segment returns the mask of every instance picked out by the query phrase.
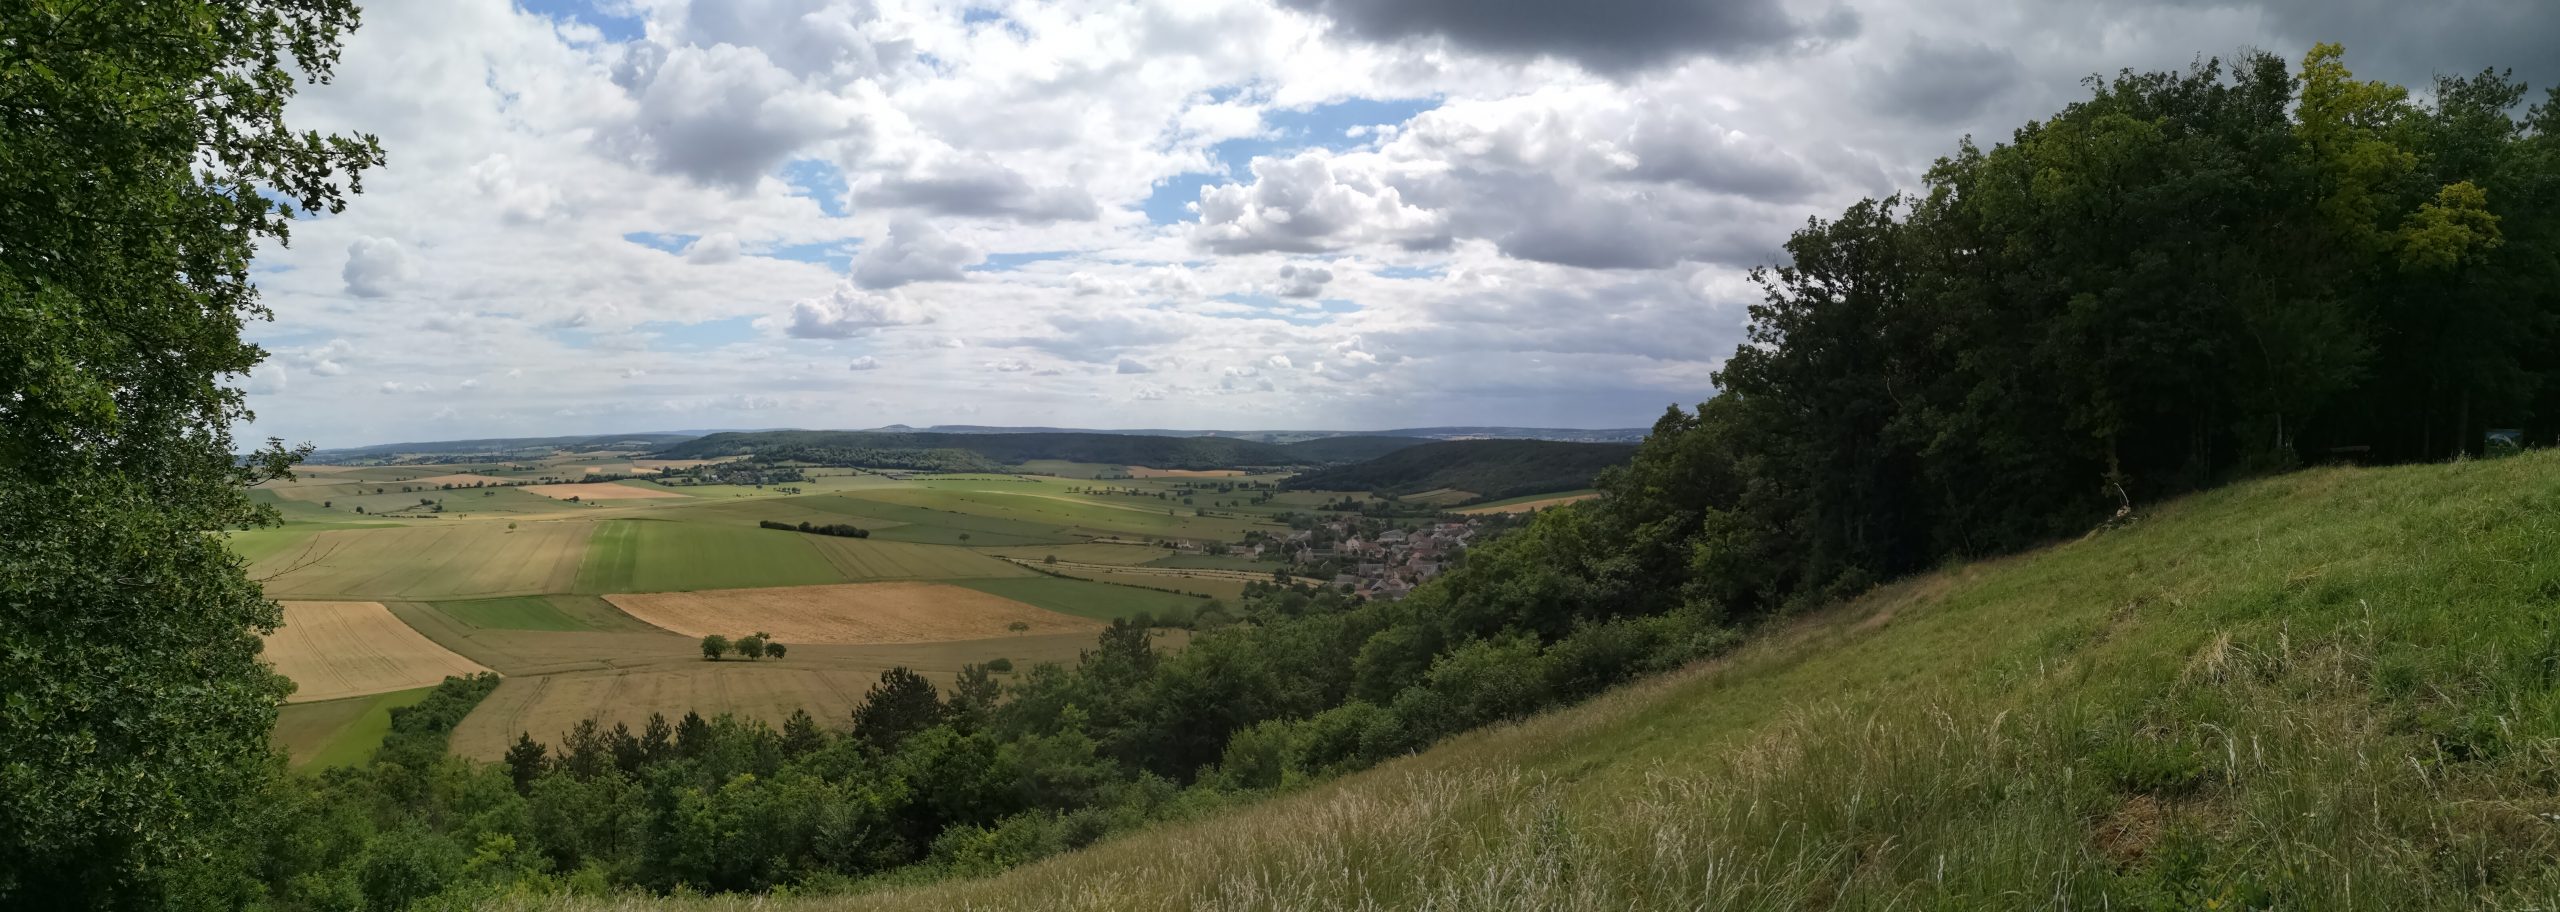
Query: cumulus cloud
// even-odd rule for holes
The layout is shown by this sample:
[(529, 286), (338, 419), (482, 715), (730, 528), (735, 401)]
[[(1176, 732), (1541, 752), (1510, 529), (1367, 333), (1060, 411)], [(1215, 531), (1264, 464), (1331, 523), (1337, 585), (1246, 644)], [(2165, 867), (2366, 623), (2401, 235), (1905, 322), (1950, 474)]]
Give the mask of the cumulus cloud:
[(1134, 359), (1123, 358), (1118, 361), (1115, 369), (1115, 373), (1125, 375), (1151, 373), (1154, 369)]
[(416, 262), (395, 239), (362, 236), (350, 243), (341, 276), (347, 292), (362, 297), (384, 297), (395, 293), (416, 276), (418, 269)]
[(954, 281), (963, 278), (965, 267), (984, 260), (984, 252), (977, 247), (949, 237), (931, 223), (915, 218), (901, 218), (891, 222), (885, 238), (865, 245), (852, 262), (853, 283), (865, 289), (887, 289), (922, 281)]
[(1336, 156), (1312, 151), (1287, 158), (1257, 158), (1251, 163), (1252, 183), (1203, 187), (1197, 205), (1199, 224), (1193, 238), (1204, 247), (1219, 253), (1291, 252), (1308, 253), (1336, 251), (1360, 244), (1391, 243), (1413, 250), (1440, 247), (1449, 240), (1446, 215), (1407, 204), (1400, 190), (1390, 183), (1385, 163), (1361, 162), (1375, 167), (1336, 168)]
[(939, 215), (974, 217), (1000, 217), (1035, 223), (1065, 220), (1092, 220), (1101, 214), (1100, 206), (1087, 191), (1068, 185), (1036, 187), (1022, 174), (982, 154), (955, 160), (923, 165), (903, 173), (886, 174), (868, 179), (854, 191), (857, 205), (915, 209)]
[(1281, 297), (1296, 298), (1312, 298), (1317, 296), (1334, 277), (1330, 269), (1322, 267), (1285, 264), (1278, 270), (1278, 281), (1273, 292)]
[(706, 265), (726, 262), (737, 259), (742, 254), (742, 245), (737, 236), (730, 232), (719, 232), (700, 237), (686, 247), (682, 254), (688, 262)]
[(881, 365), (877, 358), (870, 356), (863, 356), (853, 359), (849, 364), (849, 371), (867, 371), (879, 369)]
[(795, 151), (821, 139), (839, 137), (858, 126), (860, 113), (856, 101), (804, 85), (754, 47), (718, 44), (707, 47), (683, 46), (663, 51), (636, 92), (636, 111), (625, 135), (634, 156), (657, 170), (728, 188), (745, 190)]
[(1554, 56), (1570, 59), (1595, 72), (1623, 73), (1697, 54), (1748, 58), (1856, 34), (1859, 19), (1844, 7), (1834, 7), (1815, 19), (1798, 18), (1782, 0), (1583, 0), (1571, 3), (1473, 2), (1469, 0), (1279, 0), (1283, 5), (1329, 17), (1338, 27), (1374, 40), (1392, 41), (1433, 35), (1473, 50), (1508, 56)]
[(986, 363), (987, 367), (998, 372), (1013, 373), (1022, 372), (1030, 369), (1030, 365), (1026, 362), (1018, 359), (1002, 359), (1002, 360)]
[(807, 339), (841, 339), (867, 335), (885, 328), (931, 323), (932, 316), (913, 304), (895, 295), (871, 292), (846, 284), (840, 284), (828, 294), (795, 302), (783, 324), (783, 331), (789, 337)]

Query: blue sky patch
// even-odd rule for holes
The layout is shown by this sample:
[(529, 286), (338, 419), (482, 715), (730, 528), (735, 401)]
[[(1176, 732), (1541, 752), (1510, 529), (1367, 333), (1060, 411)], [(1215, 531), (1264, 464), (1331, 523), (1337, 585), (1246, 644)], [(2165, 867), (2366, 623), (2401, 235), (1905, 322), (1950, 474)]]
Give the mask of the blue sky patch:
[(1375, 275), (1382, 278), (1397, 279), (1437, 279), (1445, 274), (1445, 268), (1434, 266), (1388, 266), (1375, 271)]
[(695, 235), (649, 232), (631, 232), (623, 235), (623, 240), (671, 254), (679, 254), (688, 246), (699, 238)]
[(994, 253), (987, 255), (984, 261), (978, 264), (965, 267), (965, 271), (982, 272), (1010, 271), (1035, 262), (1065, 259), (1075, 255), (1074, 251), (1041, 251), (1042, 252)]
[(781, 170), (781, 178), (794, 189), (793, 195), (812, 199), (826, 216), (840, 218), (849, 215), (847, 182), (841, 169), (833, 163), (815, 159), (798, 159), (787, 163)]
[(800, 244), (776, 246), (753, 254), (779, 259), (825, 265), (838, 272), (847, 272), (850, 267), (850, 261), (859, 243), (848, 239)]
[(634, 41), (645, 36), (644, 24), (639, 18), (611, 14), (599, 9), (597, 4), (583, 0), (518, 0), (519, 7), (525, 11), (553, 19), (582, 23), (596, 28), (608, 42), (619, 43)]

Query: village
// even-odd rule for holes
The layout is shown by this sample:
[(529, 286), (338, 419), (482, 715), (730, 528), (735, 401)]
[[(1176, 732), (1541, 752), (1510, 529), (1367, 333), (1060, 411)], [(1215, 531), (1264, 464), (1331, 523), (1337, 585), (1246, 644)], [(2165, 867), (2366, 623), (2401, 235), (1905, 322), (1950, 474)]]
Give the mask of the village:
[(1346, 518), (1320, 521), (1311, 528), (1296, 529), (1264, 549), (1265, 557), (1275, 553), (1280, 559), (1313, 575), (1331, 570), (1329, 584), (1364, 598), (1387, 600), (1401, 599), (1415, 587), (1439, 575), (1486, 528), (1486, 517), (1471, 517), (1461, 520), (1434, 521), (1407, 528), (1383, 527), (1374, 519)]

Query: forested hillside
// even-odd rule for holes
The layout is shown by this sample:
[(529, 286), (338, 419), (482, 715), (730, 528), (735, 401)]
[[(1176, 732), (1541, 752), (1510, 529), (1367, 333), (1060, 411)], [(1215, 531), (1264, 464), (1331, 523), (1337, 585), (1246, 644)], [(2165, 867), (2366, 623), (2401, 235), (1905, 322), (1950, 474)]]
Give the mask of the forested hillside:
[(1093, 433), (902, 433), (859, 431), (766, 431), (718, 433), (674, 444), (656, 454), (662, 458), (681, 459), (750, 455), (766, 459), (956, 471), (988, 470), (1038, 459), (1179, 469), (1211, 469), (1250, 466), (1318, 465), (1366, 458), (1423, 442), (1417, 439), (1369, 437), (1330, 438), (1283, 445), (1220, 437), (1180, 437)]
[(1367, 461), (1299, 474), (1286, 483), (1288, 487), (1307, 490), (1362, 491), (1397, 496), (1446, 489), (1470, 492), (1485, 500), (1587, 488), (1602, 470), (1626, 463), (1636, 451), (1631, 445), (1518, 440), (1465, 440), (1429, 443), (1399, 450)]

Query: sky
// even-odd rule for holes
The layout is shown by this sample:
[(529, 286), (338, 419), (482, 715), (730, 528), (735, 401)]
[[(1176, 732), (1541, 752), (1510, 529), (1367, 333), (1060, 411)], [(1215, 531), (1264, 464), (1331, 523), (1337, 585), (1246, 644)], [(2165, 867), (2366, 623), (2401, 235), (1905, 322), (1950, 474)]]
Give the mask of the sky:
[(339, 447), (391, 441), (680, 429), (965, 424), (1130, 427), (1367, 429), (1439, 425), (1632, 427), (1713, 395), (1712, 374), (1744, 336), (1753, 266), (1777, 262), (1788, 232), (1857, 200), (1915, 188), (1928, 165), (1970, 134), (1990, 143), (2080, 97), (2083, 77), (2263, 49), (2297, 59), (2315, 40), (2343, 41), (2358, 75), (2423, 87), (2434, 76), (2510, 66), (2539, 90), (2560, 74), (2560, 4), (2542, 0), (1706, 0), (1173, 0), (1121, 3), (806, 0), (372, 0), (330, 83), (306, 87), (287, 112), (295, 128), (377, 135), (389, 157), (342, 213), (297, 220), (289, 243), (262, 247), (253, 275), (276, 318), (249, 329), (271, 358), (240, 383), (258, 417), (243, 433)]

